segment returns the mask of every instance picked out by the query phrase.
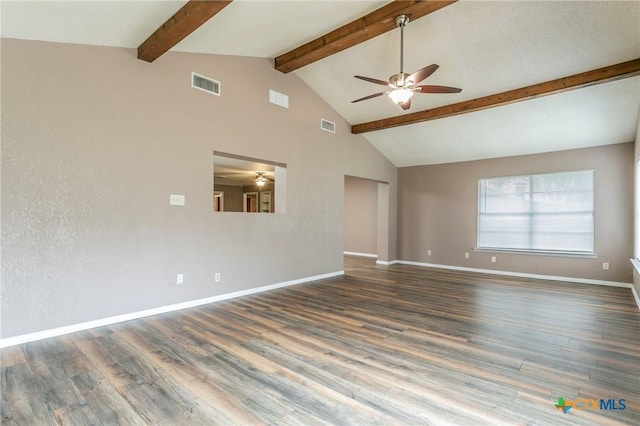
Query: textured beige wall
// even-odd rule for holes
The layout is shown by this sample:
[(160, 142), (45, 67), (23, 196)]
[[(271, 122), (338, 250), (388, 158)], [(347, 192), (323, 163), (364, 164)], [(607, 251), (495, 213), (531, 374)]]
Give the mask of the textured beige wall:
[(378, 212), (378, 182), (346, 176), (345, 181), (345, 200), (344, 213), (345, 223), (344, 227), (345, 236), (344, 251), (368, 254), (377, 254), (377, 236), (378, 232), (377, 228)]
[[(410, 261), (475, 268), (623, 282), (632, 282), (632, 271), (629, 259), (632, 254), (633, 205), (633, 142), (601, 147), (496, 159), (427, 166), (400, 168), (398, 172), (398, 223), (399, 259)], [(475, 252), (477, 225), (477, 200), (478, 178), (486, 177), (555, 172), (582, 169), (595, 169), (595, 243), (596, 259), (569, 257), (481, 252)], [(602, 271), (602, 262), (610, 262), (610, 271)], [(497, 256), (497, 263), (490, 263), (491, 256)], [(464, 259), (464, 252), (470, 252), (470, 259)], [(427, 256), (427, 250), (432, 250), (432, 256)]]
[[(2, 337), (8, 337), (342, 270), (344, 179), (345, 174), (390, 182), (391, 193), (389, 255), (395, 257), (397, 169), (362, 137), (351, 135), (349, 125), (295, 75), (274, 71), (271, 60), (169, 52), (151, 64), (136, 59), (136, 50), (2, 39), (2, 272)], [(212, 167), (214, 150), (287, 163), (286, 214), (217, 214), (212, 211)], [(221, 98), (190, 88), (192, 70), (223, 82)], [(290, 96), (289, 110), (267, 103), (270, 88)], [(321, 117), (338, 123), (336, 135), (320, 130)], [(185, 207), (169, 206), (170, 193), (185, 194)], [(184, 284), (175, 285), (177, 273), (184, 273)], [(247, 253), (259, 253), (248, 268)], [(215, 272), (222, 273), (222, 283), (212, 283)]]

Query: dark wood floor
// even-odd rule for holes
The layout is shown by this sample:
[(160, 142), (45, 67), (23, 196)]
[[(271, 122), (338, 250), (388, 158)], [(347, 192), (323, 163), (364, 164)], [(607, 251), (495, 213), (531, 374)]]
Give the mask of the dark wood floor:
[[(17, 346), (2, 350), (2, 424), (161, 424), (262, 424), (285, 425), (346, 424), (460, 425), (501, 424), (554, 425), (599, 424), (640, 424), (640, 314), (629, 289), (518, 279), (398, 265), (377, 268), (371, 259), (345, 258), (346, 276), (330, 279)], [(561, 411), (553, 407), (559, 397), (626, 400), (626, 410)]]

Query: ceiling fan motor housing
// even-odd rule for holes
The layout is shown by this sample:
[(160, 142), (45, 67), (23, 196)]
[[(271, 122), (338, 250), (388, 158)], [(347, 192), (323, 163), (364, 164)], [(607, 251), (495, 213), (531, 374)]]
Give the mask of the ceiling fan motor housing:
[(407, 73), (400, 73), (392, 75), (389, 79), (389, 86), (392, 88), (399, 88), (411, 86), (414, 82), (407, 78), (411, 75)]

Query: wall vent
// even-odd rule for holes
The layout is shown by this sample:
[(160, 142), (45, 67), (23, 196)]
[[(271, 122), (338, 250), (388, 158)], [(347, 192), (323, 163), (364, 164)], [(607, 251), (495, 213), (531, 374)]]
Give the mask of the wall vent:
[(335, 123), (325, 119), (321, 119), (321, 129), (332, 133), (335, 133)]
[(221, 94), (221, 83), (218, 81), (196, 73), (192, 71), (191, 85), (193, 88), (204, 91), (208, 93), (220, 96)]
[(271, 89), (269, 89), (269, 102), (285, 108), (289, 108), (289, 98), (287, 95), (283, 94)]

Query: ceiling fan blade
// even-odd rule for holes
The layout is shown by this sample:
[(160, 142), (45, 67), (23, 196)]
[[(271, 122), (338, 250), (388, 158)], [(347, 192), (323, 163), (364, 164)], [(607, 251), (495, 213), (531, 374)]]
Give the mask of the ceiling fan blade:
[(373, 83), (382, 85), (387, 86), (390, 84), (388, 83), (390, 82), (377, 79), (357, 75), (353, 77)]
[(424, 80), (436, 71), (440, 66), (436, 64), (432, 64), (417, 71), (410, 75), (406, 80), (410, 80), (413, 81), (413, 84), (417, 84)]
[(453, 87), (444, 86), (424, 85), (414, 87), (413, 91), (420, 93), (458, 93), (462, 91), (462, 89)]
[(398, 105), (404, 110), (408, 110), (410, 108), (411, 104), (411, 98), (410, 98), (405, 102)]
[(388, 91), (384, 92), (381, 92), (366, 96), (362, 98), (357, 99), (352, 101), (351, 103), (359, 102), (365, 100), (367, 100), (373, 98), (389, 93)]

